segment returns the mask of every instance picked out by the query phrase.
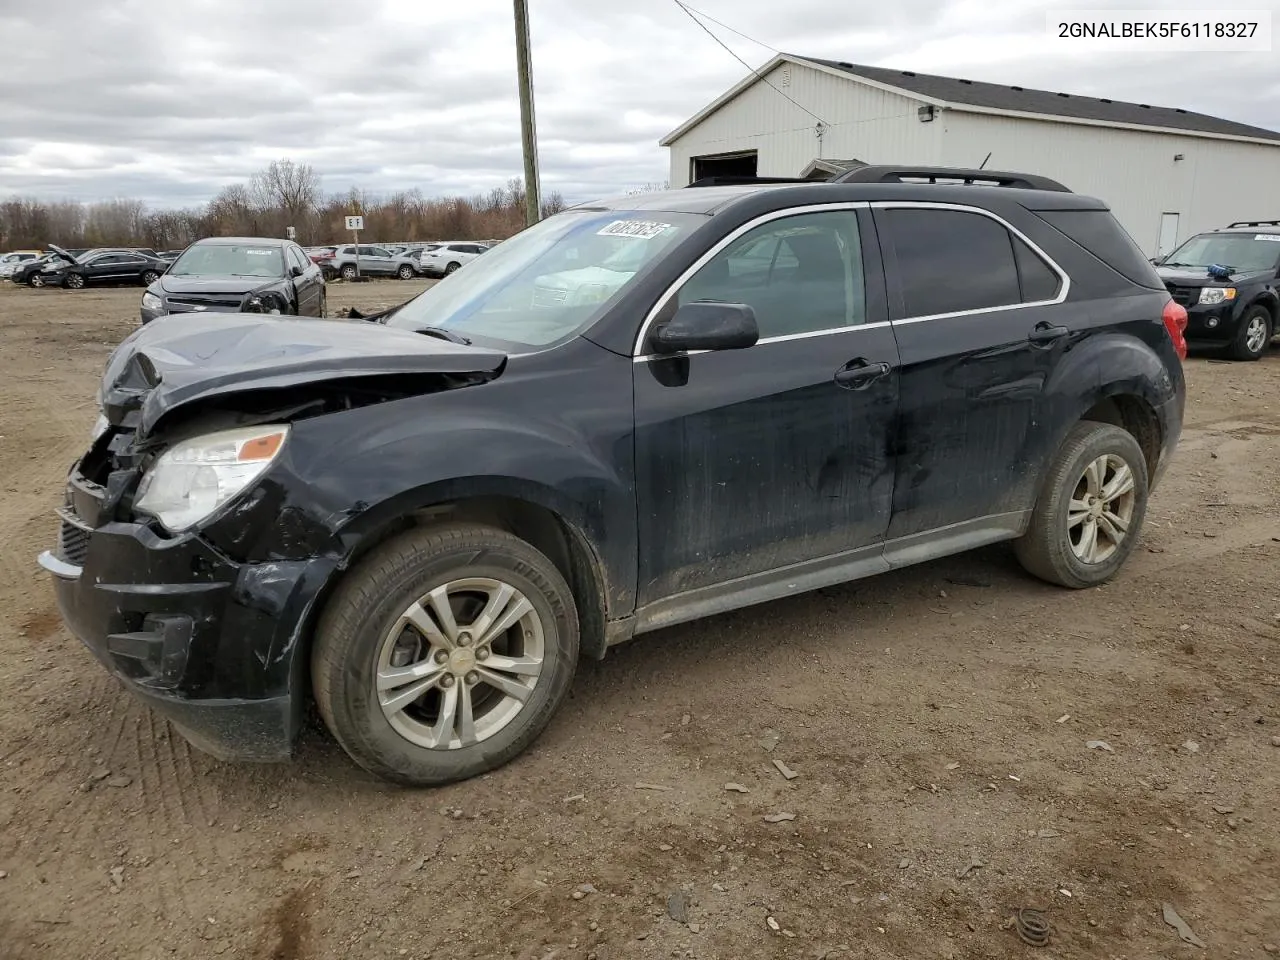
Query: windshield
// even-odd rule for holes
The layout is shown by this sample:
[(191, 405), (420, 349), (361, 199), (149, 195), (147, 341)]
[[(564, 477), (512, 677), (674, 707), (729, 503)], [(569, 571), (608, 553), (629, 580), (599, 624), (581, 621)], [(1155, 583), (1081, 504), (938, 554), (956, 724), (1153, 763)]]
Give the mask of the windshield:
[(1161, 266), (1206, 267), (1216, 264), (1233, 268), (1237, 272), (1261, 271), (1274, 268), (1280, 260), (1280, 235), (1252, 234), (1206, 234), (1193, 237), (1172, 253), (1162, 262)]
[(168, 271), (171, 276), (239, 276), (273, 278), (284, 274), (281, 248), (234, 244), (201, 244), (189, 248)]
[(601, 305), (623, 289), (642, 268), (675, 240), (688, 234), (706, 219), (702, 215), (648, 211), (586, 210), (564, 212), (541, 222), (497, 246), (400, 308), (386, 322), (391, 326), (413, 329), (435, 327), (485, 339), (542, 347), (573, 336), (591, 320)]

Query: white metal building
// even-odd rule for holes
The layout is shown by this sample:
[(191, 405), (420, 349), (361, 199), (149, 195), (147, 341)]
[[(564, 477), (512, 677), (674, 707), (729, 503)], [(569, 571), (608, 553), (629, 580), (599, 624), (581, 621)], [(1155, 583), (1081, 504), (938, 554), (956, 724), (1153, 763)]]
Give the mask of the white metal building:
[(780, 54), (758, 72), (768, 83), (750, 75), (660, 141), (671, 150), (671, 185), (676, 188), (704, 176), (810, 176), (818, 180), (860, 162), (964, 167), (1036, 173), (1058, 180), (1074, 191), (1104, 199), (1141, 247), (1152, 256), (1167, 252), (1192, 234), (1240, 220), (1280, 218), (1280, 133), (1188, 111)]

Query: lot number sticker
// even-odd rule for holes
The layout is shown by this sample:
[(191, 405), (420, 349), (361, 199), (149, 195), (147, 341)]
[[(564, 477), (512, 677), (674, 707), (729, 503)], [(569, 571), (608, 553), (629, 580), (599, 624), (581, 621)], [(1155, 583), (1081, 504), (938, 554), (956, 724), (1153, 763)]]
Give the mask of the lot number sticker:
[(657, 222), (633, 220), (618, 220), (609, 224), (597, 233), (601, 236), (610, 236), (627, 237), (648, 240), (658, 235), (670, 228), (670, 224)]
[(1280, 242), (1280, 235), (1255, 235), (1254, 239), (1257, 240)]

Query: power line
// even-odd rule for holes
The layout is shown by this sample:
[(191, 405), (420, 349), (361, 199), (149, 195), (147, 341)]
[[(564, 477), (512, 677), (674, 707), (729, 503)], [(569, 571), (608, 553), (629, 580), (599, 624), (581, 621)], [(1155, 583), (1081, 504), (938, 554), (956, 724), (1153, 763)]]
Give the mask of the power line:
[[(682, 0), (672, 0), (676, 5), (696, 24), (718, 44), (746, 68), (759, 80), (763, 82), (784, 98), (826, 127), (831, 126), (825, 120), (801, 104), (778, 87), (743, 59), (708, 28)], [(735, 31), (731, 30), (740, 36), (746, 36)]]
[(741, 32), (709, 15), (680, 1), (679, 5), (685, 8), (687, 12), (694, 14), (717, 25), (741, 38), (765, 48), (775, 53), (781, 53), (778, 49)]

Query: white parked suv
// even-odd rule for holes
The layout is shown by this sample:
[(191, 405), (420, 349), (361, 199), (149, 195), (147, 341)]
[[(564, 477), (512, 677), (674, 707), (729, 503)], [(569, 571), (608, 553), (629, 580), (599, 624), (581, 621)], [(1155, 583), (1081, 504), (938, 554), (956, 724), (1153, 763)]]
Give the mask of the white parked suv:
[(488, 250), (488, 245), (480, 242), (451, 242), (440, 244), (428, 244), (421, 255), (420, 264), (423, 272), (429, 276), (444, 276), (452, 273)]

